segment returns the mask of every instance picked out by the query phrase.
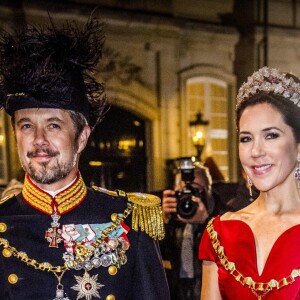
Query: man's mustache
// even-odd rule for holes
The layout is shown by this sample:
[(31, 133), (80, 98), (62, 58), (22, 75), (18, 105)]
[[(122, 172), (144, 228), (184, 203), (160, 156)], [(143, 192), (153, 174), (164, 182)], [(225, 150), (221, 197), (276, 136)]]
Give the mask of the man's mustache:
[(31, 151), (27, 152), (27, 156), (28, 158), (32, 158), (37, 156), (41, 154), (41, 153), (46, 154), (51, 157), (53, 157), (59, 154), (59, 152), (58, 151), (54, 151), (50, 149), (36, 149), (35, 151)]

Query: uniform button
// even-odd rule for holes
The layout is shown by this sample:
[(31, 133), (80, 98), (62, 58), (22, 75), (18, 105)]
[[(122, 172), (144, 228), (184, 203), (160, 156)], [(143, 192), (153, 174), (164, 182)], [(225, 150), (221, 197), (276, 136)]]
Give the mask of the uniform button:
[(117, 213), (113, 213), (112, 215), (111, 213), (111, 220), (114, 222), (116, 222), (118, 217), (118, 214)]
[(106, 299), (107, 300), (115, 300), (115, 296), (111, 294), (107, 296)]
[(118, 274), (117, 273), (117, 267), (115, 266), (110, 266), (108, 269), (108, 273), (113, 276), (114, 275)]
[(11, 284), (16, 284), (18, 280), (18, 276), (15, 274), (10, 274), (8, 277), (8, 282)]
[(0, 232), (5, 232), (7, 229), (7, 225), (4, 223), (0, 223)]
[(12, 253), (12, 251), (8, 249), (3, 249), (2, 254), (3, 256), (7, 258), (11, 257)]

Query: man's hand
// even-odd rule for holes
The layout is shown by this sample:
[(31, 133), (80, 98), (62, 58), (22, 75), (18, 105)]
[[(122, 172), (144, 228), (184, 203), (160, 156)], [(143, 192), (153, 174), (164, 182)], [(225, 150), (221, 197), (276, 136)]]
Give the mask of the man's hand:
[[(164, 223), (168, 223), (171, 217), (171, 214), (177, 212), (176, 208), (177, 204), (177, 201), (175, 197), (175, 191), (173, 190), (166, 190), (163, 192), (162, 207)], [(192, 195), (192, 200), (198, 203), (198, 207), (196, 212), (194, 216), (190, 219), (186, 219), (182, 218), (177, 214), (178, 219), (184, 223), (188, 223), (203, 224), (209, 216), (209, 214), (206, 209), (205, 205), (203, 203), (200, 198), (193, 196)]]
[(164, 192), (163, 190), (162, 207), (164, 223), (168, 223), (171, 217), (172, 212), (173, 213), (176, 213), (176, 209), (177, 203), (174, 190), (165, 190)]

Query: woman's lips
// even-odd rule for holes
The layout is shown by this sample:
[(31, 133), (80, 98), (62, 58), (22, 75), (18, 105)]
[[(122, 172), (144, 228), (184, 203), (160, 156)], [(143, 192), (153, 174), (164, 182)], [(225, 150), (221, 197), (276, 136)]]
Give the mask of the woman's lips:
[(257, 165), (253, 166), (254, 174), (260, 175), (258, 174), (263, 174), (269, 171), (272, 166), (271, 164), (263, 164), (261, 165)]

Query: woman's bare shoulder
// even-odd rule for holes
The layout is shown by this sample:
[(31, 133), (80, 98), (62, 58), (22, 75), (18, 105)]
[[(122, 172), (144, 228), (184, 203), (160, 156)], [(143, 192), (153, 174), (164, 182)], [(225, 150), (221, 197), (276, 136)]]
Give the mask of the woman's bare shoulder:
[(220, 219), (221, 221), (232, 220), (240, 220), (240, 216), (238, 211), (236, 212), (227, 212), (222, 215)]
[(221, 221), (232, 220), (242, 220), (247, 219), (253, 214), (255, 205), (254, 207), (254, 203), (251, 204), (240, 210), (235, 212), (230, 212), (230, 211), (223, 214), (220, 219)]

